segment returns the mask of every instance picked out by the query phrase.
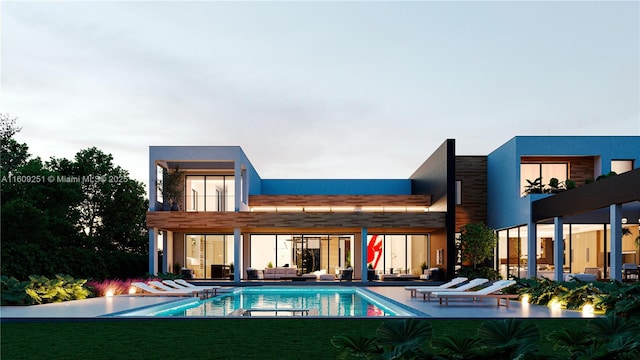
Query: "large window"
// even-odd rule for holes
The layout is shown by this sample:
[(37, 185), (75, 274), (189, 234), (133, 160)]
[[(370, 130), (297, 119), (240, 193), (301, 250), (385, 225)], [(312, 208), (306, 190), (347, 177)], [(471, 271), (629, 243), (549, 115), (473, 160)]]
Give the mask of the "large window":
[(336, 274), (338, 269), (345, 268), (352, 265), (353, 241), (353, 235), (318, 235), (314, 234), (292, 235), (288, 234), (274, 235), (256, 235), (250, 237), (251, 249), (250, 266), (257, 269), (267, 268), (269, 264), (274, 267), (296, 267), (301, 274), (324, 270), (330, 274)]
[(208, 235), (190, 234), (185, 237), (185, 267), (191, 269), (195, 278), (227, 278), (231, 273), (231, 266), (234, 258), (233, 235)]
[(498, 232), (498, 245), (497, 249), (499, 262), (499, 272), (503, 278), (527, 278), (527, 255), (528, 251), (527, 244), (527, 226), (518, 227), (504, 230)]
[(555, 178), (560, 182), (566, 181), (568, 177), (568, 163), (522, 163), (520, 166), (520, 181), (521, 185), (520, 190), (521, 195), (525, 196), (525, 189), (530, 185), (529, 182), (533, 182), (537, 179), (541, 179), (541, 185), (544, 186), (549, 185), (550, 179)]
[(235, 180), (234, 176), (213, 175), (199, 176), (191, 175), (186, 177), (186, 207), (187, 211), (235, 211)]
[(368, 235), (367, 262), (378, 274), (391, 274), (389, 273), (420, 275), (422, 271), (421, 267), (424, 262), (429, 267), (429, 244), (427, 235)]

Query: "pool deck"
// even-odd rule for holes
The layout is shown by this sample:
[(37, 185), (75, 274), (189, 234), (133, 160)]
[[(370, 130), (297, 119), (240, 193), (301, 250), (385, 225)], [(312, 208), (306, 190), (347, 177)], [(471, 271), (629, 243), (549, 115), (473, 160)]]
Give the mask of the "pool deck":
[[(363, 287), (388, 298), (399, 304), (429, 315), (429, 318), (570, 318), (593, 317), (595, 315), (584, 315), (580, 312), (564, 310), (554, 310), (545, 306), (522, 304), (518, 301), (511, 301), (509, 308), (496, 306), (496, 299), (487, 299), (475, 302), (467, 299), (463, 300), (450, 301), (448, 306), (440, 305), (437, 299), (429, 301), (423, 301), (422, 297), (412, 298), (409, 291), (404, 289), (404, 285), (396, 286), (369, 286)], [(23, 319), (63, 319), (98, 318), (122, 311), (141, 308), (183, 300), (184, 298), (152, 296), (154, 297), (122, 295), (111, 297), (103, 297), (57, 303), (32, 306), (0, 306), (0, 318), (4, 321), (13, 321)]]

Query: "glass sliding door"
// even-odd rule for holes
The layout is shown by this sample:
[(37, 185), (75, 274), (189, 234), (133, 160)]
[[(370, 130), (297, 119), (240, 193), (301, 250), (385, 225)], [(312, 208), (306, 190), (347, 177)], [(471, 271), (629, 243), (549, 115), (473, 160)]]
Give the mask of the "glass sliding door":
[(221, 279), (228, 278), (231, 274), (230, 269), (234, 258), (233, 235), (204, 235), (188, 234), (185, 238), (185, 261), (186, 267), (192, 270), (194, 278), (198, 278), (202, 279), (207, 278)]
[(297, 267), (299, 275), (318, 271), (323, 271), (329, 274), (338, 274), (340, 270), (352, 265), (352, 258), (354, 242), (354, 235), (291, 234), (265, 235), (253, 234), (250, 239), (251, 250), (250, 266), (256, 269), (265, 269), (270, 262), (272, 267)]
[(295, 251), (294, 253), (296, 266), (301, 270), (302, 274), (313, 273), (311, 272), (319, 271), (321, 266), (320, 261), (320, 244), (321, 236), (311, 235), (305, 236), (303, 235), (298, 237), (294, 237), (295, 241)]
[(422, 274), (421, 264), (429, 265), (429, 246), (428, 235), (384, 235), (376, 234), (374, 235), (369, 235), (367, 241), (367, 263), (375, 270), (377, 274), (407, 274), (418, 275)]
[(273, 267), (277, 266), (276, 255), (276, 235), (251, 235), (250, 240), (250, 267), (257, 269), (263, 269), (270, 266)]

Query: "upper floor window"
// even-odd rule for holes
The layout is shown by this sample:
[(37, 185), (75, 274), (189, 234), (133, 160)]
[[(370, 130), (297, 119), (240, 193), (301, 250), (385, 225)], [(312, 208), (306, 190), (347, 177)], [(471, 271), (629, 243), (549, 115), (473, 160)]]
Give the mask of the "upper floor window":
[(186, 199), (185, 203), (187, 211), (235, 211), (235, 177), (231, 175), (230, 176), (220, 175), (188, 175), (186, 178)]
[[(551, 180), (553, 178), (557, 179), (560, 184), (566, 181), (568, 177), (568, 163), (522, 163), (520, 171), (520, 193), (523, 197), (529, 189), (529, 193), (535, 193), (537, 192), (542, 193), (544, 188), (548, 188)], [(539, 178), (539, 187), (540, 191), (531, 191), (530, 189), (533, 183), (537, 181)]]
[(156, 177), (157, 181), (156, 192), (156, 201), (160, 203), (164, 203), (163, 194), (163, 181), (164, 172), (162, 167), (158, 165), (156, 165)]
[(614, 173), (619, 174), (633, 170), (633, 160), (612, 160), (611, 163), (611, 171), (616, 172)]

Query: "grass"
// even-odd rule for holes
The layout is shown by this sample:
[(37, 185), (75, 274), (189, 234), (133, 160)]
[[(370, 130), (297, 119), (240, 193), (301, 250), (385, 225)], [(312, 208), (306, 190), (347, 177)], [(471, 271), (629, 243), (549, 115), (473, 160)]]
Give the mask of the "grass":
[[(5, 322), (1, 324), (0, 359), (65, 358), (118, 359), (262, 359), (332, 359), (336, 357), (336, 351), (330, 341), (333, 336), (344, 334), (374, 334), (377, 327), (385, 320), (375, 319), (204, 319), (102, 320), (27, 322)], [(473, 334), (484, 320), (425, 319), (432, 323), (434, 336), (456, 333)], [(545, 334), (562, 328), (584, 326), (586, 319), (529, 319), (537, 324), (541, 334), (541, 354), (553, 354), (552, 344), (546, 341)]]

